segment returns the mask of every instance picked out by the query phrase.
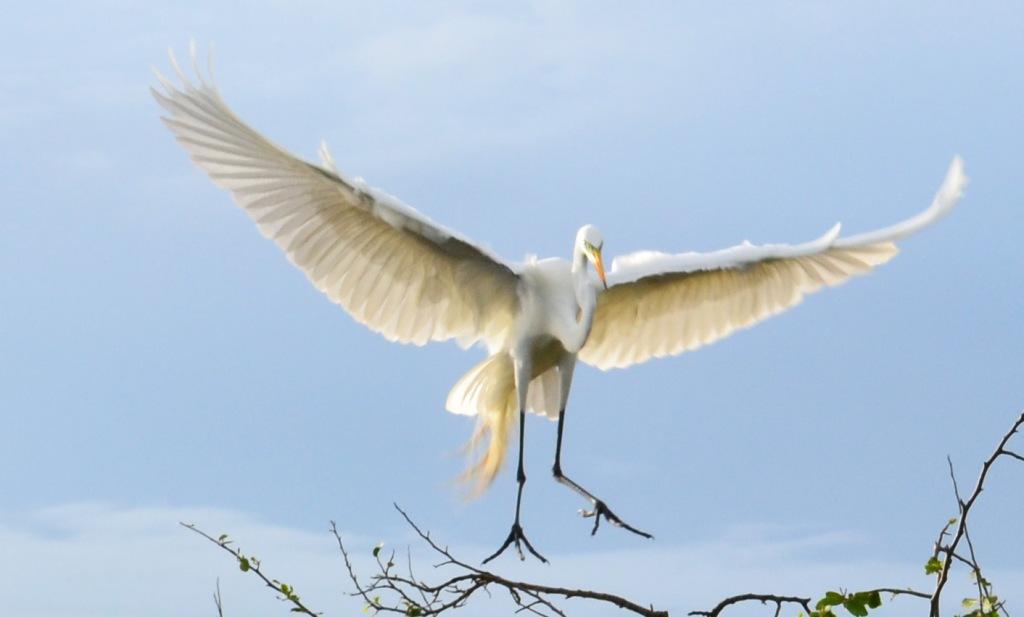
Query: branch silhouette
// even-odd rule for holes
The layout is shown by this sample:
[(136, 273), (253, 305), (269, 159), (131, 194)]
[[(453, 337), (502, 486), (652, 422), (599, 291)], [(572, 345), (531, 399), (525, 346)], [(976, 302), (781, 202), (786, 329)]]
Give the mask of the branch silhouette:
[[(404, 569), (399, 568), (394, 550), (383, 556), (380, 544), (372, 551), (377, 570), (364, 582), (359, 577), (335, 523), (331, 521), (329, 530), (336, 542), (349, 578), (356, 589), (348, 594), (362, 599), (368, 611), (423, 617), (438, 615), (464, 607), (472, 597), (483, 591), (489, 597), (492, 589), (506, 592), (516, 607), (515, 613), (525, 612), (544, 617), (568, 617), (558, 602), (575, 599), (614, 606), (641, 617), (668, 617), (668, 612), (613, 594), (593, 590), (551, 586), (509, 579), (471, 564), (455, 556), (447, 545), (440, 544), (395, 503), (396, 510), (422, 541), (441, 561), (433, 565), (433, 571), (454, 570), (450, 575), (429, 583), (414, 572), (411, 549), (407, 548)], [(1005, 604), (994, 592), (992, 583), (984, 577), (968, 527), (969, 514), (983, 491), (991, 469), (1001, 457), (1024, 462), (1023, 456), (1007, 447), (1024, 424), (1023, 411), (983, 464), (973, 490), (966, 499), (962, 496), (951, 459), (946, 457), (958, 515), (949, 519), (940, 530), (931, 555), (925, 565), (925, 574), (936, 575), (935, 588), (931, 593), (912, 589), (883, 587), (862, 591), (828, 591), (815, 603), (810, 597), (776, 594), (743, 593), (725, 598), (711, 609), (690, 611), (691, 616), (718, 617), (731, 607), (746, 603), (774, 604), (774, 616), (778, 617), (785, 605), (796, 605), (806, 617), (835, 617), (834, 609), (841, 606), (854, 617), (864, 617), (882, 604), (882, 596), (905, 596), (929, 601), (930, 617), (940, 617), (940, 605), (954, 562), (966, 565), (973, 579), (977, 597), (964, 598), (962, 605), (970, 611), (962, 617), (1009, 617)], [(259, 559), (246, 555), (225, 535), (215, 538), (191, 524), (180, 524), (205, 538), (233, 556), (242, 571), (253, 573), (295, 612), (314, 617), (319, 615), (303, 603), (293, 587), (265, 574)], [(219, 617), (223, 617), (223, 607), (218, 586), (215, 599)]]
[[(949, 472), (958, 506), (958, 516), (948, 520), (940, 531), (931, 557), (925, 565), (925, 574), (937, 574), (936, 585), (932, 594), (910, 589), (882, 588), (853, 593), (838, 591), (827, 592), (811, 609), (810, 599), (769, 594), (740, 594), (724, 599), (710, 611), (693, 611), (688, 614), (717, 617), (729, 606), (746, 602), (775, 603), (777, 617), (784, 603), (795, 603), (801, 605), (810, 617), (826, 617), (833, 614), (833, 607), (842, 606), (855, 617), (862, 617), (868, 614), (868, 609), (880, 607), (882, 594), (889, 594), (893, 597), (901, 595), (929, 600), (930, 617), (940, 617), (940, 604), (953, 561), (960, 561), (970, 568), (977, 591), (977, 598), (964, 599), (963, 607), (975, 609), (962, 617), (990, 617), (1000, 613), (1008, 617), (1004, 604), (993, 592), (993, 586), (982, 574), (970, 536), (967, 520), (970, 512), (984, 488), (984, 484), (994, 463), (1002, 456), (1024, 462), (1024, 456), (1007, 449), (1007, 445), (1024, 423), (1024, 411), (1001, 438), (993, 453), (984, 462), (973, 492), (966, 501), (962, 499), (951, 459), (947, 457)], [(968, 545), (968, 557), (956, 552), (962, 540)], [(945, 543), (953, 526), (952, 541)]]
[[(331, 523), (331, 530), (342, 554), (351, 579), (357, 590), (355, 594), (363, 598), (371, 608), (381, 611), (420, 615), (436, 615), (461, 606), (477, 591), (485, 590), (490, 586), (506, 590), (519, 610), (546, 616), (545, 610), (564, 617), (565, 613), (554, 603), (553, 598), (571, 599), (576, 598), (606, 603), (645, 617), (668, 617), (668, 612), (646, 607), (617, 595), (597, 591), (550, 586), (509, 579), (471, 565), (455, 557), (447, 546), (440, 546), (428, 532), (423, 530), (395, 503), (395, 508), (423, 541), (443, 559), (435, 568), (452, 566), (461, 572), (438, 583), (425, 583), (414, 575), (410, 559), (407, 577), (395, 572), (394, 552), (385, 563), (380, 557), (379, 551), (374, 550), (379, 570), (367, 585), (360, 583), (350, 561), (348, 553), (334, 523)], [(399, 603), (388, 605), (374, 600), (369, 595), (378, 592), (390, 592), (399, 599)]]
[[(1001, 611), (1006, 614), (1003, 603), (992, 599), (991, 586), (982, 575), (969, 534), (968, 525), (968, 515), (984, 488), (984, 484), (993, 465), (1002, 455), (1024, 462), (1024, 457), (1005, 448), (1024, 423), (1024, 413), (1021, 413), (1008, 432), (1004, 434), (994, 451), (984, 463), (973, 491), (966, 501), (962, 499), (951, 459), (947, 457), (949, 471), (958, 507), (959, 515), (944, 527), (934, 548), (932, 559), (941, 563), (935, 589), (930, 600), (930, 617), (939, 617), (941, 594), (948, 581), (950, 569), (954, 560), (960, 561), (968, 565), (974, 574), (978, 592), (978, 609), (984, 614), (994, 613)], [(967, 542), (970, 557), (966, 558), (956, 552), (962, 539)], [(956, 528), (951, 543), (942, 544), (950, 526), (955, 524)], [(945, 554), (945, 560), (939, 560), (939, 556)]]

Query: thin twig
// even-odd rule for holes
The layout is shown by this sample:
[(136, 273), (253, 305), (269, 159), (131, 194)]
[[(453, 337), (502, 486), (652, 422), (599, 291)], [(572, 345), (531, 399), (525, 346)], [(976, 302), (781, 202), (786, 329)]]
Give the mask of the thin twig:
[(218, 617), (224, 617), (223, 606), (220, 587), (219, 582), (219, 577), (216, 580), (216, 588), (213, 597), (217, 612)]
[[(980, 607), (982, 606), (984, 599), (987, 595), (983, 586), (984, 579), (977, 561), (972, 541), (971, 540), (968, 527), (965, 523), (964, 528), (964, 538), (967, 542), (970, 554), (969, 559), (963, 557), (955, 552), (950, 551), (949, 556), (963, 562), (973, 570), (978, 595), (977, 599)], [(950, 477), (958, 507), (962, 515), (964, 506), (951, 457), (947, 455), (947, 461)]]
[(870, 593), (876, 592), (879, 593), (888, 593), (894, 595), (892, 596), (904, 595), (926, 599), (931, 599), (931, 594), (907, 588), (878, 588), (867, 591)]
[(781, 607), (784, 603), (792, 603), (800, 605), (804, 610), (807, 615), (811, 614), (810, 598), (806, 598), (793, 596), (783, 596), (771, 594), (761, 594), (747, 593), (729, 597), (723, 600), (717, 605), (709, 611), (691, 611), (687, 615), (695, 616), (714, 617), (718, 617), (725, 608), (738, 603), (753, 601), (758, 601), (764, 604), (768, 602), (774, 602), (776, 606), (775, 616), (779, 614)]
[(205, 538), (233, 556), (241, 564), (246, 563), (245, 569), (253, 572), (263, 581), (265, 585), (275, 591), (280, 597), (293, 605), (293, 611), (313, 617), (319, 617), (320, 613), (314, 612), (305, 605), (290, 587), (285, 588), (281, 582), (270, 578), (263, 573), (257, 559), (243, 555), (240, 549), (232, 548), (229, 542), (222, 539), (218, 540), (198, 528), (193, 524), (179, 522), (181, 526)]

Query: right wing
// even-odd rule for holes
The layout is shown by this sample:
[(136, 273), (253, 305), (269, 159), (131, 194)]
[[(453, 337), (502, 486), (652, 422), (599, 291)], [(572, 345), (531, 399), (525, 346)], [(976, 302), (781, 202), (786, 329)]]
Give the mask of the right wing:
[(228, 107), (213, 84), (205, 81), (196, 66), (194, 48), (191, 56), (199, 84), (193, 84), (170, 57), (181, 82), (180, 87), (158, 74), (165, 92), (152, 89), (152, 94), (169, 115), (162, 119), (194, 161), (218, 185), (230, 191), (236, 201), (256, 223), (263, 234), (274, 241), (319, 290), (346, 309), (353, 318), (393, 341), (422, 345), (431, 340), (455, 339), (464, 347), (480, 341), (492, 349), (505, 347), (518, 306), (518, 274), (506, 263), (452, 231), (445, 229), (396, 199), (340, 174), (335, 168), (324, 145), (321, 150), (324, 166), (314, 165), (293, 156), (245, 124)]
[(578, 358), (601, 369), (624, 367), (654, 358), (678, 354), (713, 342), (798, 304), (804, 296), (826, 286), (833, 286), (886, 262), (899, 252), (894, 242), (939, 219), (957, 203), (967, 182), (959, 156), (952, 163), (943, 184), (930, 207), (913, 218), (885, 229), (840, 239), (838, 225), (817, 240), (798, 245), (775, 245), (755, 246), (748, 243), (715, 252), (671, 255), (646, 251), (616, 259), (608, 276), (609, 288), (600, 295), (590, 335)]

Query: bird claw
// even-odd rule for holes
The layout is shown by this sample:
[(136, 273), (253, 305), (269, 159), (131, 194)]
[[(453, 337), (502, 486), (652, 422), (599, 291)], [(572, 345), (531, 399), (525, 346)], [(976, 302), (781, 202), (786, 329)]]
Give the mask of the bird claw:
[(510, 546), (514, 544), (520, 560), (525, 562), (525, 555), (521, 546), (525, 544), (527, 551), (543, 563), (548, 563), (548, 560), (536, 551), (525, 535), (520, 525), (517, 520), (513, 525), (507, 538), (495, 553), (484, 559), (482, 563), (485, 564), (494, 559), (502, 553)]
[(598, 499), (592, 499), (593, 509), (589, 510), (579, 509), (580, 515), (584, 518), (594, 518), (594, 524), (591, 533), (592, 536), (597, 533), (602, 517), (615, 526), (622, 528), (642, 537), (649, 539), (653, 539), (653, 535), (638, 529), (630, 525), (621, 519), (602, 501)]

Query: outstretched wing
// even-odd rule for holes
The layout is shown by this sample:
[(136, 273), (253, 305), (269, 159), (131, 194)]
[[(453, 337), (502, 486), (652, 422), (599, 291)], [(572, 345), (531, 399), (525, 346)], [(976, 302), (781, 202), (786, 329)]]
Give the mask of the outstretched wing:
[(717, 252), (672, 255), (650, 252), (637, 253), (616, 259), (608, 276), (609, 288), (599, 298), (591, 332), (578, 358), (601, 369), (626, 367), (652, 358), (678, 354), (710, 343), (798, 304), (806, 294), (837, 284), (888, 261), (899, 252), (894, 242), (937, 220), (957, 203), (967, 182), (960, 157), (954, 158), (945, 180), (929, 208), (911, 219), (884, 229), (845, 238), (839, 237), (839, 224), (817, 240), (803, 244), (755, 246), (747, 243)]
[(280, 148), (241, 121), (224, 102), (215, 86), (202, 78), (192, 52), (198, 84), (189, 80), (170, 56), (182, 85), (176, 85), (159, 75), (164, 91), (152, 90), (153, 95), (168, 114), (162, 119), (193, 159), (220, 186), (228, 190), (265, 235), (274, 241), (321, 292), (346, 309), (355, 319), (391, 340), (421, 345), (431, 340), (456, 339), (463, 347), (481, 341), (493, 349), (504, 345), (518, 307), (518, 275), (506, 263), (459, 235), (435, 223), (398, 200), (337, 172), (325, 147), (320, 148), (324, 166), (305, 162)]

